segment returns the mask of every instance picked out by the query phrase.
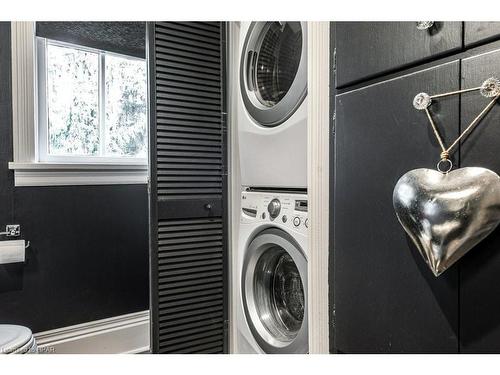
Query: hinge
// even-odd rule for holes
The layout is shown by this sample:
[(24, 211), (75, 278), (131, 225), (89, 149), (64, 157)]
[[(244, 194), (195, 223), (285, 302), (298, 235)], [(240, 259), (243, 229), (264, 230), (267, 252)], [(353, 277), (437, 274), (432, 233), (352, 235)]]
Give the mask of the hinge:
[(223, 329), (225, 333), (229, 331), (229, 320), (225, 319), (227, 320), (224, 320), (223, 325)]
[(333, 71), (334, 75), (336, 75), (337, 65), (337, 59), (336, 48), (334, 48), (333, 55)]
[(228, 134), (227, 125), (227, 119), (228, 115), (227, 112), (221, 112), (221, 114), (222, 136), (225, 144), (223, 146), (223, 151), (225, 155), (224, 158), (225, 162), (222, 163), (222, 175), (224, 176), (228, 176), (228, 153), (228, 146), (227, 132)]
[(221, 120), (223, 131), (227, 131), (227, 112), (221, 112)]
[(336, 127), (336, 111), (334, 111), (332, 117), (332, 121), (331, 136), (334, 137), (335, 137)]
[(335, 329), (336, 321), (336, 314), (335, 305), (333, 305), (332, 311), (332, 315), (331, 324), (333, 329)]

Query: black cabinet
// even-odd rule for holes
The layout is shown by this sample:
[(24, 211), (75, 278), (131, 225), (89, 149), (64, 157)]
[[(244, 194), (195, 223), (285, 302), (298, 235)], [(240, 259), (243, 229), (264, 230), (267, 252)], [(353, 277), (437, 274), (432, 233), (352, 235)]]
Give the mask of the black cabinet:
[[(461, 351), (472, 353), (500, 353), (500, 228), (497, 228), (491, 235), (473, 249), (459, 262), (460, 270), (460, 331)], [(461, 167), (476, 166), (488, 168), (500, 174), (500, 101), (493, 108), (461, 146)], [(477, 87), (486, 79), (492, 76), (500, 77), (500, 51), (484, 54), (462, 60), (462, 87)], [(477, 92), (462, 94), (461, 103), (461, 125), (463, 130), (470, 122), (485, 106), (490, 100), (480, 96)]]
[(464, 22), (464, 43), (466, 47), (482, 42), (488, 41), (496, 39), (500, 39), (500, 22)]
[[(336, 96), (334, 210), (334, 272), (333, 276), (334, 300), (334, 346), (337, 351), (351, 353), (400, 353), (453, 353), (458, 351), (458, 268), (452, 268), (438, 278), (434, 277), (398, 222), (392, 207), (392, 191), (399, 177), (409, 170), (420, 167), (434, 168), (440, 151), (424, 113), (415, 110), (412, 105), (413, 98), (418, 92), (438, 93), (459, 88), (460, 61), (453, 61), (436, 67), (341, 94)], [(459, 135), (459, 97), (449, 97), (431, 109), (445, 139), (448, 143)]]
[[(463, 40), (466, 49), (442, 60), (426, 65), (427, 69), (415, 67), (395, 77), (380, 77), (377, 83), (366, 82), (351, 88), (345, 85), (376, 75), (380, 75), (422, 58), (410, 55), (406, 50), (422, 51), (422, 42), (402, 37), (414, 23), (341, 23), (333, 31), (337, 57), (337, 78), (339, 90), (332, 88), (332, 98), (336, 113), (333, 162), (332, 267), (333, 273), (331, 277), (333, 330), (331, 347), (336, 351), (350, 353), (425, 352), (500, 353), (500, 227), (438, 278), (434, 277), (398, 223), (392, 207), (392, 190), (398, 178), (408, 170), (419, 167), (434, 168), (439, 155), (439, 148), (424, 113), (413, 109), (412, 100), (419, 91), (433, 94), (479, 86), (489, 77), (500, 77), (500, 51), (496, 42), (488, 46), (487, 42), (500, 38), (500, 22), (465, 22)], [(458, 167), (478, 166), (488, 168), (500, 174), (500, 100), (455, 152), (453, 163)], [(490, 101), (476, 91), (439, 99), (430, 108), (446, 144), (450, 143)], [(453, 35), (452, 29), (460, 30), (459, 23), (443, 23), (441, 30)], [(442, 52), (452, 50), (450, 39), (446, 38)], [(408, 45), (402, 47), (403, 40), (408, 40)], [(479, 49), (467, 48), (483, 44)]]
[(435, 22), (431, 28), (423, 30), (417, 28), (416, 22), (338, 22), (336, 26), (336, 45), (337, 73), (336, 80), (339, 87), (397, 69), (435, 57), (451, 51), (458, 50), (462, 47), (462, 22)]

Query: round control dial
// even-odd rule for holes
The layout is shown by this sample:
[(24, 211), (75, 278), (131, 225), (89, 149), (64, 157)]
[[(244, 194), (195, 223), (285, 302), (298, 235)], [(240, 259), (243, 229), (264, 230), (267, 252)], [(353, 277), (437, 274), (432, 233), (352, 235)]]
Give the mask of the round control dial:
[(268, 211), (271, 218), (271, 219), (275, 219), (279, 214), (281, 210), (281, 204), (279, 200), (277, 199), (273, 199), (268, 205)]

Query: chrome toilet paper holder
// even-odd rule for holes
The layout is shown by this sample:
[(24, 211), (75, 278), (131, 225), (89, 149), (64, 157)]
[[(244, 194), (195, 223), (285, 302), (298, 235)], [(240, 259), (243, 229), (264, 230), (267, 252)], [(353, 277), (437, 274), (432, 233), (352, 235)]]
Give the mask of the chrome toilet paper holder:
[[(4, 232), (0, 232), (0, 236), (4, 236), (9, 238), (12, 237), (19, 237), (21, 233), (21, 228), (19, 224), (7, 224), (5, 228), (6, 228)], [(30, 241), (26, 241), (25, 249), (26, 247), (27, 249), (30, 245)]]

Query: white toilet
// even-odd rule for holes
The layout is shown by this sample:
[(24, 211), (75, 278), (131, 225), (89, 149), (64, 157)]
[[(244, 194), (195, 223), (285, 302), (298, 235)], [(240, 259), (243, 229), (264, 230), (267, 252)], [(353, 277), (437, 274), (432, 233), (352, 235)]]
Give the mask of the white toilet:
[(29, 328), (16, 325), (8, 325), (0, 324), (0, 354), (33, 354), (38, 352), (35, 338)]

